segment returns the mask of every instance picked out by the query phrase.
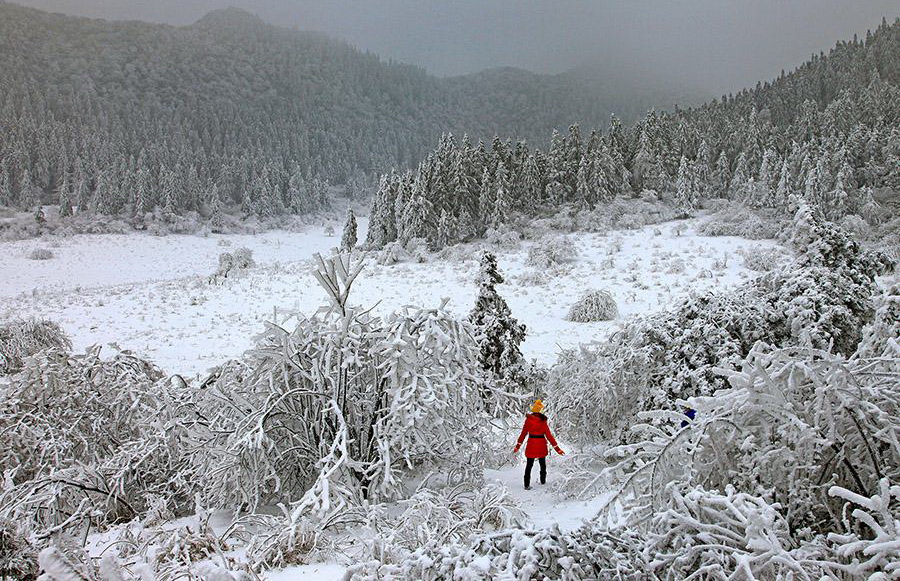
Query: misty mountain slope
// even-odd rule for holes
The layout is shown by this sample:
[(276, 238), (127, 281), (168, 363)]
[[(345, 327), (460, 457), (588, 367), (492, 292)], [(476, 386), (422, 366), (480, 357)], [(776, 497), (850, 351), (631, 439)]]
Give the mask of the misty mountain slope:
[[(189, 27), (176, 27), (135, 22), (111, 22), (51, 14), (8, 3), (0, 6), (0, 205), (31, 207), (48, 200), (65, 184), (74, 205), (103, 213), (140, 212), (160, 206), (174, 213), (235, 203), (258, 215), (313, 211), (323, 204), (309, 185), (313, 177), (340, 183), (355, 175), (415, 165), (443, 131), (470, 132), (474, 137), (489, 138), (496, 133), (534, 138), (574, 122), (604, 124), (612, 110), (627, 119), (637, 115), (646, 104), (632, 99), (625, 86), (595, 94), (589, 84), (572, 75), (540, 75), (506, 69), (441, 80), (416, 67), (386, 61), (320, 34), (288, 30), (269, 25), (237, 8), (213, 12)], [(675, 97), (660, 97), (656, 104), (666, 104)], [(213, 187), (219, 200), (210, 201)]]

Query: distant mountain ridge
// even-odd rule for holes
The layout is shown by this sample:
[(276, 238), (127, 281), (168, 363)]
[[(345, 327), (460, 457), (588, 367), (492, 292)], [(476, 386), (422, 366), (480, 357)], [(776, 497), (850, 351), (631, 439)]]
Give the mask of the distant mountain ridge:
[[(287, 200), (290, 178), (308, 183), (313, 179), (342, 183), (359, 175), (416, 165), (443, 132), (468, 133), (475, 139), (489, 139), (495, 134), (542, 141), (553, 128), (566, 129), (570, 124), (603, 125), (613, 111), (627, 123), (648, 109), (685, 101), (684, 92), (666, 89), (634, 92), (627, 86), (590, 82), (578, 74), (544, 75), (507, 67), (459, 77), (437, 78), (414, 66), (387, 61), (324, 35), (273, 26), (238, 8), (215, 10), (187, 27), (69, 17), (6, 3), (0, 5), (0, 169), (0, 205), (21, 205), (52, 198), (65, 181), (80, 205), (108, 213), (167, 205), (174, 211), (198, 209), (214, 185), (225, 204), (243, 204), (250, 212), (261, 191), (275, 189), (287, 209), (311, 205)], [(147, 193), (135, 195), (135, 182)], [(23, 193), (22, 182), (34, 191)]]

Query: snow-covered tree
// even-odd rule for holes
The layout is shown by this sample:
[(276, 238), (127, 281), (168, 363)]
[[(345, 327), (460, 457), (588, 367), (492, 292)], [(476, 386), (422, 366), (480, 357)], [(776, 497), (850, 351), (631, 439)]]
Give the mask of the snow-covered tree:
[(474, 328), (476, 340), (480, 351), (479, 358), (482, 368), (500, 378), (514, 376), (523, 360), (520, 349), (521, 344), (525, 336), (525, 325), (519, 323), (512, 315), (507, 303), (497, 292), (496, 285), (501, 284), (504, 280), (498, 269), (496, 256), (489, 252), (483, 252), (481, 259), (478, 280), (478, 297), (469, 318)]
[(357, 243), (357, 221), (354, 213), (352, 207), (348, 207), (347, 214), (342, 234), (341, 243), (341, 250), (348, 252), (353, 250)]

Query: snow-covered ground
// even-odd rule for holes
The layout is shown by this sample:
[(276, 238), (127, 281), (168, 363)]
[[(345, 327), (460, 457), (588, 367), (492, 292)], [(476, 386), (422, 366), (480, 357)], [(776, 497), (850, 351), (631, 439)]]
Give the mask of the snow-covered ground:
[[(340, 241), (317, 228), (301, 233), (279, 231), (258, 235), (152, 237), (144, 234), (94, 235), (3, 243), (0, 248), (0, 318), (35, 316), (57, 320), (72, 337), (76, 349), (113, 342), (151, 360), (170, 373), (197, 374), (249, 348), (266, 320), (282, 321), (289, 309), (312, 314), (326, 298), (308, 270), (314, 252), (327, 252)], [(524, 285), (517, 279), (531, 268), (526, 265), (528, 243), (516, 250), (498, 252), (498, 262), (507, 282), (497, 289), (506, 298), (514, 315), (528, 326), (523, 353), (543, 363), (552, 363), (559, 350), (604, 337), (618, 322), (574, 323), (564, 320), (569, 308), (586, 289), (609, 289), (619, 306), (620, 319), (664, 308), (692, 290), (732, 286), (751, 276), (737, 250), (772, 245), (735, 238), (698, 236), (692, 226), (678, 236), (675, 222), (632, 231), (613, 232), (607, 235), (585, 233), (568, 235), (578, 251), (578, 259), (543, 285)], [(370, 260), (351, 292), (352, 301), (384, 314), (406, 304), (436, 306), (449, 297), (449, 310), (463, 316), (472, 308), (476, 294), (477, 252), (468, 260), (454, 263), (436, 259), (426, 263), (381, 266)], [(258, 266), (242, 277), (211, 285), (207, 276), (216, 270), (218, 254), (244, 246), (252, 249)], [(27, 253), (38, 247), (51, 249), (55, 257), (45, 261), (30, 260)], [(360, 238), (364, 238), (366, 220), (360, 220)]]
[[(277, 231), (259, 235), (206, 236), (90, 235), (0, 243), (0, 318), (36, 316), (57, 320), (72, 337), (76, 349), (113, 342), (151, 360), (170, 373), (197, 374), (247, 349), (266, 320), (283, 320), (289, 310), (312, 314), (326, 298), (309, 272), (311, 255), (334, 248), (340, 240), (318, 228), (299, 233)], [(514, 315), (528, 326), (524, 354), (549, 365), (560, 349), (602, 338), (627, 317), (662, 309), (693, 290), (730, 287), (754, 275), (744, 267), (739, 250), (773, 246), (771, 242), (754, 242), (737, 238), (712, 238), (696, 235), (696, 222), (673, 222), (633, 231), (568, 235), (579, 256), (543, 285), (522, 284), (519, 278), (534, 269), (526, 265), (529, 242), (514, 250), (498, 251), (498, 262), (507, 282), (497, 289), (507, 300)], [(450, 262), (436, 258), (427, 263), (380, 266), (371, 258), (354, 286), (353, 302), (385, 313), (407, 304), (436, 306), (447, 297), (449, 310), (464, 316), (472, 307), (476, 293), (477, 251), (467, 260)], [(522, 490), (522, 463), (499, 470), (488, 470), (485, 478), (504, 484), (535, 526), (572, 529), (596, 513), (607, 497), (601, 495), (587, 502), (558, 499), (550, 489), (537, 485), (530, 491)], [(619, 321), (575, 324), (564, 319), (570, 307), (584, 291), (595, 288), (610, 290), (619, 306)], [(212, 285), (207, 278), (216, 270), (219, 254), (241, 247), (252, 248), (257, 265), (243, 276)], [(343, 578), (344, 567), (326, 562), (270, 572), (267, 580), (306, 579), (321, 581)], [(26, 258), (33, 248), (51, 248), (54, 258), (39, 262)], [(555, 456), (550, 459), (550, 480), (568, 458)], [(366, 220), (360, 220), (360, 239), (365, 237)]]

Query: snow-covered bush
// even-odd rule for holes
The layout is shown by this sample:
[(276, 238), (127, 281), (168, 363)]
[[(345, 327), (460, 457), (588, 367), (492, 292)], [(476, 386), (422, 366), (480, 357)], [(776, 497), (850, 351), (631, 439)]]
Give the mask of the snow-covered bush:
[[(900, 282), (895, 282), (882, 293), (874, 299), (875, 314), (872, 323), (862, 331), (862, 338), (857, 351), (857, 355), (863, 357), (874, 357), (882, 355), (889, 355), (900, 344)], [(896, 370), (900, 373), (900, 367)]]
[(54, 349), (45, 350), (27, 360), (24, 369), (0, 388), (0, 423), (17, 429), (0, 431), (0, 464), (4, 468), (7, 485), (0, 493), (0, 517), (13, 518), (40, 531), (62, 531), (87, 525), (98, 527), (143, 515), (150, 507), (165, 504), (173, 513), (186, 505), (190, 496), (190, 469), (184, 441), (187, 424), (194, 420), (180, 417), (178, 405), (185, 395), (176, 384), (163, 381), (162, 373), (152, 365), (124, 351), (109, 359), (101, 358), (99, 348), (92, 348), (84, 354), (73, 355)]
[(409, 261), (413, 258), (406, 250), (402, 244), (396, 241), (385, 244), (376, 256), (376, 262), (380, 265), (391, 265)]
[(46, 248), (34, 248), (28, 255), (29, 260), (47, 260), (51, 259), (55, 256), (52, 251)]
[(229, 278), (231, 276), (238, 275), (255, 266), (255, 262), (252, 256), (252, 250), (245, 247), (237, 248), (233, 253), (224, 252), (219, 255), (217, 270), (212, 277), (213, 281)]
[(615, 300), (609, 291), (605, 290), (591, 290), (584, 294), (570, 309), (567, 316), (567, 320), (574, 322), (586, 322), (607, 321), (615, 319), (618, 315), (618, 309)]
[(479, 453), (485, 439), (485, 402), (495, 391), (480, 380), (476, 345), (469, 326), (451, 317), (444, 309), (406, 308), (383, 319), (348, 303), (350, 289), (363, 265), (346, 254), (319, 260), (315, 276), (327, 291), (332, 305), (303, 320), (291, 331), (272, 325), (244, 361), (222, 366), (209, 381), (198, 410), (207, 420), (207, 444), (197, 453), (204, 492), (211, 506), (253, 507), (279, 502), (290, 503), (292, 524), (311, 517), (324, 520), (364, 501), (370, 502), (401, 497), (406, 480), (417, 470), (465, 466), (476, 479), (480, 470)]
[(59, 325), (52, 321), (33, 319), (20, 319), (7, 322), (0, 326), (0, 375), (12, 373), (22, 368), (25, 359), (43, 350), (52, 348), (61, 351), (68, 351), (71, 347), (71, 341)]
[(550, 275), (546, 270), (540, 269), (526, 269), (519, 273), (515, 278), (516, 283), (521, 286), (541, 286), (547, 283), (550, 279)]
[(0, 517), (0, 579), (9, 579), (25, 581), (32, 581), (37, 578), (38, 570), (37, 552), (24, 533), (22, 527), (11, 519)]
[(504, 283), (504, 277), (500, 274), (495, 254), (484, 252), (481, 258), (478, 277), (476, 281), (478, 285), (478, 295), (472, 311), (469, 316), (478, 348), (478, 360), (483, 370), (493, 378), (515, 381), (521, 370), (524, 359), (521, 353), (520, 346), (525, 337), (526, 327), (514, 318), (506, 302), (496, 289), (496, 285)]
[(499, 229), (489, 228), (485, 233), (484, 237), (487, 243), (499, 249), (508, 250), (514, 250), (519, 248), (521, 244), (521, 236), (517, 231), (509, 229)]
[(737, 251), (743, 258), (744, 267), (751, 271), (760, 272), (767, 272), (777, 268), (784, 261), (784, 254), (776, 248), (771, 248), (755, 247), (751, 249), (741, 249)]
[(547, 269), (574, 261), (577, 256), (577, 251), (572, 240), (566, 237), (549, 237), (541, 240), (532, 245), (529, 249), (526, 264), (532, 267), (542, 269)]
[(562, 581), (581, 581), (587, 579), (620, 579), (624, 581), (647, 580), (646, 570), (647, 562), (641, 552), (641, 540), (627, 531), (611, 532), (591, 522), (570, 533), (562, 532), (555, 526), (548, 529), (530, 529), (514, 528), (496, 532), (474, 535), (467, 542), (442, 545), (433, 541), (415, 551), (397, 563), (382, 563), (377, 560), (350, 567), (346, 576), (347, 581), (361, 581), (365, 579), (415, 579), (423, 581), (435, 581), (448, 579), (530, 581), (537, 579), (552, 579)]
[[(896, 445), (900, 407), (900, 386), (891, 370), (900, 356), (900, 350), (876, 359), (849, 359), (823, 351), (795, 348), (774, 350), (760, 343), (742, 363), (739, 371), (725, 371), (732, 388), (681, 402), (697, 411), (693, 420), (682, 424), (683, 415), (667, 408), (641, 414), (646, 423), (634, 427), (637, 442), (611, 449), (608, 456), (619, 460), (608, 472), (621, 478), (620, 491), (605, 510), (625, 509), (626, 523), (658, 535), (649, 547), (653, 553), (696, 556), (683, 564), (692, 570), (715, 563), (727, 575), (743, 567), (764, 579), (771, 575), (766, 563), (801, 563), (808, 572), (853, 564), (848, 560), (841, 563), (840, 554), (819, 555), (817, 563), (808, 563), (809, 552), (828, 551), (825, 534), (841, 531), (855, 532), (858, 526), (843, 519), (842, 500), (851, 500), (878, 513), (890, 495), (884, 481), (896, 482), (900, 474), (900, 450)], [(882, 537), (880, 558), (855, 565), (857, 575), (884, 571), (892, 544), (899, 541), (895, 525), (873, 526), (874, 520), (857, 514), (857, 518)], [(689, 548), (706, 535), (721, 549), (713, 552)], [(682, 566), (681, 559), (662, 563), (668, 567)], [(840, 537), (841, 545), (853, 547), (850, 537)], [(645, 520), (656, 513), (656, 523)], [(745, 558), (732, 558), (744, 551)], [(885, 500), (867, 502), (877, 496)]]
[(406, 243), (404, 247), (409, 256), (411, 257), (413, 262), (422, 263), (427, 262), (429, 258), (429, 252), (427, 239), (421, 238), (411, 238)]
[(750, 239), (774, 239), (785, 228), (786, 224), (776, 216), (759, 211), (754, 211), (733, 202), (718, 211), (698, 226), (698, 233), (707, 236), (737, 236)]

